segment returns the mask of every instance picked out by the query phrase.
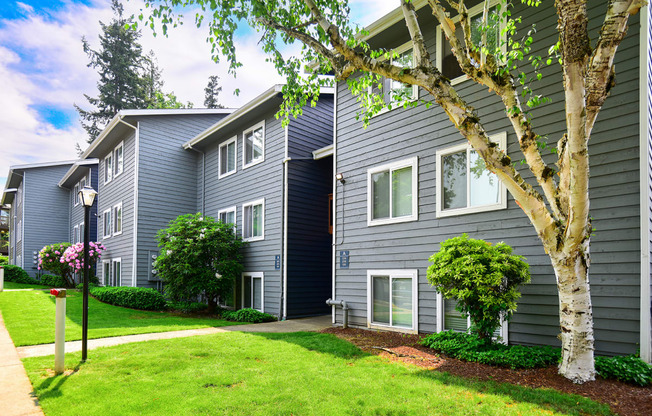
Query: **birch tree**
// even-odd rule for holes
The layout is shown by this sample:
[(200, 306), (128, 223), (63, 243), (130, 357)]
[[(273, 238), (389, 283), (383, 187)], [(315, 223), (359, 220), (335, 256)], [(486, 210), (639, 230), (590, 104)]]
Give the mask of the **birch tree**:
[[(594, 379), (594, 334), (589, 282), (589, 246), (592, 227), (589, 212), (589, 163), (588, 142), (598, 115), (614, 81), (614, 56), (627, 31), (629, 19), (645, 4), (645, 0), (608, 0), (598, 37), (592, 42), (589, 36), (586, 0), (554, 0), (540, 7), (555, 7), (558, 19), (558, 38), (551, 42), (550, 57), (530, 56), (532, 37), (516, 33), (518, 18), (511, 17), (508, 6), (503, 0), (498, 14), (507, 35), (507, 43), (491, 44), (487, 36), (490, 25), (489, 0), (485, 0), (480, 30), (474, 29), (464, 0), (395, 0), (402, 11), (411, 40), (414, 58), (412, 68), (398, 64), (395, 51), (371, 47), (363, 30), (350, 21), (347, 0), (223, 0), (146, 0), (148, 16), (138, 16), (153, 28), (160, 23), (163, 32), (182, 21), (178, 11), (195, 7), (195, 24), (207, 26), (215, 60), (225, 57), (233, 73), (240, 66), (234, 45), (234, 34), (239, 25), (249, 25), (261, 33), (260, 45), (270, 56), (280, 74), (286, 76), (285, 101), (280, 112), (281, 116), (297, 115), (304, 104), (317, 99), (319, 87), (328, 82), (318, 74), (332, 73), (338, 81), (345, 81), (353, 93), (359, 95), (365, 120), (386, 105), (382, 98), (368, 93), (369, 89), (385, 79), (416, 86), (428, 92), (484, 161), (487, 169), (499, 178), (531, 222), (554, 268), (558, 289), (562, 353), (561, 374), (579, 384)], [(434, 18), (429, 24), (440, 26), (462, 71), (468, 78), (485, 87), (502, 101), (508, 119), (518, 140), (523, 159), (534, 178), (531, 184), (519, 174), (516, 163), (491, 141), (472, 105), (461, 96), (436, 66), (428, 51), (416, 8), (426, 6)], [(545, 162), (540, 144), (541, 137), (534, 129), (528, 108), (543, 102), (529, 87), (530, 77), (540, 78), (539, 67), (552, 61), (559, 62), (563, 78), (567, 131), (557, 140), (555, 165)], [(285, 56), (288, 43), (301, 45), (300, 56)], [(305, 62), (311, 62), (315, 72), (300, 75)], [(539, 0), (520, 0), (528, 7), (539, 7)], [(522, 67), (532, 63), (536, 70), (527, 72)], [(403, 99), (402, 105), (418, 105)]]

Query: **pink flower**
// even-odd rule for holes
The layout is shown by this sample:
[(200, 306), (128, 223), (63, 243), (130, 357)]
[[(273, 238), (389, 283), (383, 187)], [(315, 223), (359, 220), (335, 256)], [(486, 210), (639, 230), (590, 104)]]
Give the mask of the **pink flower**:
[(49, 253), (46, 253), (46, 257), (49, 257)]

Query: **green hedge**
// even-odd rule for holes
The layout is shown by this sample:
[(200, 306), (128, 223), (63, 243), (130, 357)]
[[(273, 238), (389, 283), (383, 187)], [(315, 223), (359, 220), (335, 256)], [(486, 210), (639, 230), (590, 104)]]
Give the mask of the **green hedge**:
[(202, 311), (207, 309), (208, 305), (198, 302), (171, 301), (167, 301), (167, 308), (170, 309), (180, 311), (184, 313), (194, 313)]
[(49, 275), (45, 274), (47, 275), (42, 275), (41, 278), (40, 283), (43, 285), (60, 288), (64, 288), (68, 285), (64, 277), (53, 275)]
[(4, 281), (11, 282), (27, 284), (40, 284), (40, 282), (33, 278), (29, 276), (27, 272), (19, 266), (15, 265), (4, 265)]
[(0, 265), (7, 265), (8, 263), (8, 256), (6, 256), (0, 255)]
[(90, 294), (97, 299), (103, 302), (110, 304), (134, 309), (147, 310), (153, 310), (158, 311), (166, 309), (166, 303), (165, 299), (161, 293), (151, 288), (125, 287), (96, 287), (94, 286), (89, 289)]
[(241, 322), (254, 323), (258, 323), (276, 321), (277, 319), (275, 316), (265, 313), (256, 310), (251, 308), (246, 308), (235, 311), (222, 311), (222, 318), (230, 321)]

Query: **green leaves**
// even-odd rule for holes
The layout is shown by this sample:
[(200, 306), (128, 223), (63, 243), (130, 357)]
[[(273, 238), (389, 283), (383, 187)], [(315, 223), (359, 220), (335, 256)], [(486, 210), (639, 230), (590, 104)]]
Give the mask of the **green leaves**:
[(483, 339), (488, 339), (500, 325), (501, 318), (508, 320), (516, 309), (516, 300), (521, 296), (516, 287), (530, 281), (529, 268), (521, 256), (512, 255), (511, 247), (501, 242), (495, 245), (482, 240), (471, 239), (465, 234), (459, 237), (452, 238), (441, 243), (439, 252), (432, 255), (429, 260), (433, 264), (428, 268), (427, 275), (428, 280), (444, 297), (457, 300), (457, 310), (471, 318), (473, 330)]

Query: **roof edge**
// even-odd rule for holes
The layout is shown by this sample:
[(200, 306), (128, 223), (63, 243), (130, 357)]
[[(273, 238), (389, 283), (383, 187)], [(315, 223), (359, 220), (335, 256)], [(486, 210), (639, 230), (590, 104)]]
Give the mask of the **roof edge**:
[(63, 178), (59, 181), (58, 186), (63, 188), (63, 184), (72, 176), (72, 174), (76, 171), (78, 166), (84, 166), (88, 165), (99, 164), (99, 159), (95, 158), (91, 158), (87, 159), (77, 160), (70, 168), (66, 173)]

